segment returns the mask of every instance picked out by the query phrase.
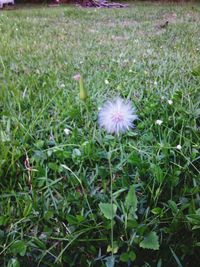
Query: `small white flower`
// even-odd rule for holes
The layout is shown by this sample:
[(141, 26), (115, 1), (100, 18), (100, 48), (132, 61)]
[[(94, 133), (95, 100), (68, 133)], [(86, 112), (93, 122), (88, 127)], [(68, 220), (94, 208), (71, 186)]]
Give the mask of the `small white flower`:
[(182, 146), (180, 144), (175, 147), (179, 150), (183, 149), (182, 148)]
[(154, 81), (154, 85), (156, 86), (158, 84), (157, 81)]
[(40, 239), (44, 239), (48, 236), (44, 233), (41, 233), (39, 237)]
[(66, 87), (64, 86), (66, 85), (62, 83), (60, 86), (62, 88)]
[(65, 127), (64, 132), (66, 135), (69, 135), (70, 131), (67, 127), (66, 129)]
[(131, 69), (130, 68), (129, 73), (132, 73), (134, 71)]
[(124, 132), (129, 129), (134, 127), (133, 121), (137, 119), (137, 115), (134, 114), (135, 110), (132, 106), (130, 102), (126, 102), (122, 99), (121, 98), (117, 98), (113, 101), (109, 101), (106, 103), (104, 105), (101, 109), (99, 113), (98, 119), (100, 127), (104, 128), (108, 133), (112, 133), (119, 134), (120, 132)]
[(109, 83), (109, 82), (106, 78), (105, 81), (104, 81), (107, 86)]
[(170, 100), (168, 100), (168, 104), (171, 105), (173, 104), (173, 102), (170, 98)]
[(156, 120), (155, 124), (160, 125), (164, 122), (161, 120)]

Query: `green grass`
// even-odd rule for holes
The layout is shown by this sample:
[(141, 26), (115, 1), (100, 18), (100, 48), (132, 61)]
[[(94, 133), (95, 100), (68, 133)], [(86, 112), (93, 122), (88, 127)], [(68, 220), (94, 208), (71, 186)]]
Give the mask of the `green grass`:
[[(83, 9), (67, 6), (54, 9), (42, 7), (0, 12), (0, 202), (0, 266), (81, 266), (94, 266), (101, 267), (120, 266), (192, 267), (200, 261), (199, 250), (200, 242), (199, 150), (200, 43), (200, 5), (165, 5), (136, 3), (125, 9)], [(131, 100), (137, 111), (139, 118), (135, 129), (117, 138), (107, 134), (99, 128), (97, 122), (98, 108), (108, 99), (118, 95)], [(85, 106), (79, 98), (78, 84), (72, 78), (77, 72), (81, 73), (90, 96)], [(112, 187), (112, 200), (115, 210), (110, 208), (111, 194), (110, 187)], [(160, 27), (167, 19), (170, 24), (165, 28)], [(164, 123), (159, 126), (154, 123), (158, 118)], [(71, 130), (69, 135), (64, 134), (65, 127)], [(113, 241), (110, 227), (113, 226)], [(173, 104), (169, 105), (167, 100), (172, 100)], [(177, 149), (176, 145), (181, 145), (181, 150)]]

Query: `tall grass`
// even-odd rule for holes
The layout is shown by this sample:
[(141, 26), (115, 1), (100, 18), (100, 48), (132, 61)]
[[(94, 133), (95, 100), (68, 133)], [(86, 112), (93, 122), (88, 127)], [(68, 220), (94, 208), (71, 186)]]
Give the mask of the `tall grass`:
[[(66, 6), (54, 9), (40, 8), (6, 11), (0, 12), (0, 200), (0, 266), (6, 266), (119, 266), (195, 266), (200, 261), (199, 254), (200, 201), (199, 192), (199, 134), (200, 50), (199, 5), (165, 5), (137, 3), (126, 9), (83, 9)], [(135, 129), (123, 135), (119, 139), (100, 130), (97, 122), (98, 108), (108, 99), (118, 95), (130, 99), (136, 108), (139, 119)], [(77, 84), (72, 77), (78, 72), (82, 73), (89, 95), (86, 106), (80, 101)], [(64, 133), (65, 127), (70, 130), (69, 136)], [(114, 208), (109, 208), (110, 197)], [(156, 124), (156, 120), (162, 120), (162, 125)], [(168, 19), (168, 26), (163, 26)]]

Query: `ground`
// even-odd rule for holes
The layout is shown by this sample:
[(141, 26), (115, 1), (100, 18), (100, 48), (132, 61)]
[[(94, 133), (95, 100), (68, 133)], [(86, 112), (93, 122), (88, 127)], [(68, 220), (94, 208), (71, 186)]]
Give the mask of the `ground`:
[[(124, 9), (84, 9), (72, 6), (61, 6), (53, 9), (43, 6), (30, 8), (22, 6), (18, 9), (0, 11), (0, 185), (1, 198), (0, 213), (0, 266), (113, 266), (113, 258), (116, 266), (193, 266), (200, 261), (198, 250), (199, 246), (199, 223), (200, 219), (199, 200), (199, 121), (200, 59), (200, 4), (162, 4), (137, 2)], [(107, 134), (99, 126), (97, 120), (99, 109), (105, 101), (117, 96), (130, 100), (138, 117), (135, 128), (119, 137)], [(78, 73), (82, 75), (89, 97), (85, 103), (80, 100), (78, 83), (72, 77)], [(111, 194), (114, 210), (110, 206)]]

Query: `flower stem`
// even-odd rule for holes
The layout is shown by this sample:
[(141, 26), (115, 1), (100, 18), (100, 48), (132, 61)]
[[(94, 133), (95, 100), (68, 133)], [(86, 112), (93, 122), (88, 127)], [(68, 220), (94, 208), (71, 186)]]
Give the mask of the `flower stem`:
[(108, 161), (109, 165), (110, 179), (110, 193), (111, 209), (111, 219), (112, 217), (111, 222), (111, 253), (113, 262), (114, 262), (113, 255), (114, 250), (114, 246), (113, 235), (114, 237), (113, 230), (113, 188), (112, 179), (113, 175), (112, 171), (111, 158), (111, 152), (109, 149)]

